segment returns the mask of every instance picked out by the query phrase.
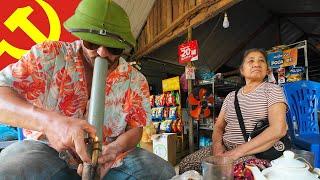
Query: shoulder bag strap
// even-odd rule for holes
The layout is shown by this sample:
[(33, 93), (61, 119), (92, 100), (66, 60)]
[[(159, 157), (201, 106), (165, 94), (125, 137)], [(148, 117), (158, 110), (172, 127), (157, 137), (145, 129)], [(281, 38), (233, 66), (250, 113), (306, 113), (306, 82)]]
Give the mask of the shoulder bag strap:
[(241, 112), (241, 111), (238, 100), (237, 96), (239, 91), (239, 90), (240, 89), (236, 90), (235, 95), (235, 99), (234, 104), (238, 120), (240, 126), (245, 142), (248, 142), (248, 138), (247, 133), (245, 127), (245, 126)]

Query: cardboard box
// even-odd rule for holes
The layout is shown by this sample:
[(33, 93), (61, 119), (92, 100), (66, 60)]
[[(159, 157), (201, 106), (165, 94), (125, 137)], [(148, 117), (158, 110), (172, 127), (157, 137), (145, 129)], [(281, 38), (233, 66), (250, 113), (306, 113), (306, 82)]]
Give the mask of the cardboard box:
[(182, 136), (178, 136), (177, 134), (176, 148), (176, 152), (181, 152), (183, 149), (183, 140), (182, 142), (183, 138)]
[(153, 144), (153, 153), (155, 154), (174, 165), (176, 164), (176, 141), (177, 137), (176, 133), (164, 133), (162, 134), (157, 134), (152, 136)]

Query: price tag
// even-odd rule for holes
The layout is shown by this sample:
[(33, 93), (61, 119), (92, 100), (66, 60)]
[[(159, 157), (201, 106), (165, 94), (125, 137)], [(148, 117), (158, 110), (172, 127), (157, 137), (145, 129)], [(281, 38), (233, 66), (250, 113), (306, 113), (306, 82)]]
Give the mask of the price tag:
[(194, 80), (195, 78), (195, 67), (191, 66), (186, 66), (185, 69), (186, 79), (189, 79)]
[(179, 45), (178, 49), (179, 63), (182, 64), (189, 62), (198, 60), (198, 47), (197, 40), (193, 40), (183, 44)]

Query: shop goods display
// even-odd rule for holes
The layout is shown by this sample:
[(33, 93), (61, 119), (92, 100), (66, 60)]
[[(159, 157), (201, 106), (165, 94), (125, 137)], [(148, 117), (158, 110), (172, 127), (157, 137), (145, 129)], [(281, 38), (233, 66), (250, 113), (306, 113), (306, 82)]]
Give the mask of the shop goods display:
[(169, 132), (182, 132), (183, 126), (183, 124), (178, 112), (178, 107), (180, 104), (180, 95), (178, 91), (170, 91), (172, 92), (167, 92), (157, 95), (151, 95), (150, 98), (150, 102), (152, 109), (152, 119), (154, 126), (158, 131)]
[(294, 43), (290, 45), (283, 45), (275, 47), (268, 51), (267, 52), (267, 60), (270, 70), (268, 74), (268, 82), (275, 83), (281, 85), (288, 82), (292, 82), (299, 81), (304, 79), (308, 79), (308, 59), (305, 53), (307, 50), (306, 41), (302, 41), (300, 42)]

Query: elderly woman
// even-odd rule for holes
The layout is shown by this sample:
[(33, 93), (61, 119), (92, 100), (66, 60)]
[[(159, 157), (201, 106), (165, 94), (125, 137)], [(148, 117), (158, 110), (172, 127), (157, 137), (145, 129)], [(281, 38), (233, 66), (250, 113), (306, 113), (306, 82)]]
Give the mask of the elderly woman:
[(287, 130), (286, 118), (286, 101), (282, 89), (277, 85), (265, 82), (264, 81), (268, 71), (268, 66), (266, 60), (266, 54), (264, 51), (257, 49), (250, 49), (245, 52), (243, 58), (240, 68), (240, 72), (245, 80), (245, 85), (239, 91), (237, 95), (241, 112), (247, 133), (253, 132), (252, 131), (259, 120), (268, 118), (269, 122), (269, 127), (267, 128), (260, 134), (248, 142), (245, 142), (239, 123), (234, 105), (235, 97), (235, 91), (229, 93), (225, 99), (214, 127), (214, 132), (212, 137), (213, 141), (212, 147), (205, 148), (198, 151), (193, 154), (188, 156), (181, 162), (180, 169), (180, 173), (193, 169), (199, 171), (201, 162), (204, 157), (212, 155), (219, 156), (228, 156), (237, 161), (238, 162), (245, 161), (249, 159), (254, 159), (254, 155), (260, 152), (263, 152), (271, 147), (286, 134)]

